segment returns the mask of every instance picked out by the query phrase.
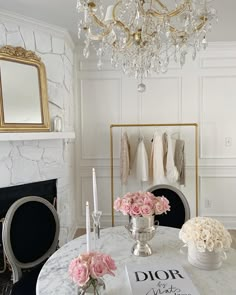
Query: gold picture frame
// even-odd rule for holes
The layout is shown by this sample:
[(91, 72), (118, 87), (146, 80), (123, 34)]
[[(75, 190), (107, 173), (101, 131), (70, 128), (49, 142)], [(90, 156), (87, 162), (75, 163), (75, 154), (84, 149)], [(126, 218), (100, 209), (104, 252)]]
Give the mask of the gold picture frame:
[(45, 67), (40, 57), (37, 56), (33, 51), (27, 50), (21, 47), (5, 46), (0, 48), (0, 132), (41, 132), (50, 130), (50, 124), (48, 104), (47, 84)]

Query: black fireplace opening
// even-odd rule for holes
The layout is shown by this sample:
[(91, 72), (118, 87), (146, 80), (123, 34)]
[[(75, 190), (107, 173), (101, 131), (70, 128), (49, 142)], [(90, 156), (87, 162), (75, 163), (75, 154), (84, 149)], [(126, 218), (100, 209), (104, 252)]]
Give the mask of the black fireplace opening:
[(2, 223), (7, 212), (11, 205), (16, 201), (21, 198), (28, 196), (36, 196), (41, 197), (49, 201), (56, 209), (57, 193), (57, 179), (50, 179), (52, 180), (41, 181), (39, 182), (29, 183), (21, 185), (0, 188), (0, 232), (1, 236), (0, 241), (0, 274), (4, 269), (5, 265), (4, 264), (3, 250), (2, 243)]

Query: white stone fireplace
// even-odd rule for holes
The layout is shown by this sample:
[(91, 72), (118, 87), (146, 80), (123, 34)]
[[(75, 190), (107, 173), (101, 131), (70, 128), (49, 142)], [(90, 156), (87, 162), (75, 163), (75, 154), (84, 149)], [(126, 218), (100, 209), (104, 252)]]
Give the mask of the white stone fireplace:
[[(64, 138), (60, 135), (44, 136), (40, 133), (15, 135), (9, 134), (0, 134), (0, 187), (4, 187), (52, 179), (57, 179), (57, 188), (58, 210), (60, 221), (60, 244), (63, 244), (72, 238), (75, 231), (75, 216), (74, 165), (74, 142)], [(73, 133), (74, 129), (74, 92), (73, 94), (74, 82), (73, 76), (74, 70), (74, 46), (68, 33), (64, 30), (60, 28), (51, 26), (29, 19), (11, 15), (2, 11), (0, 14), (0, 46), (10, 45), (15, 46), (20, 46), (28, 50), (32, 50), (41, 58), (45, 65), (46, 69), (48, 92), (49, 110), (51, 122), (56, 115), (62, 116), (63, 126), (63, 131)]]

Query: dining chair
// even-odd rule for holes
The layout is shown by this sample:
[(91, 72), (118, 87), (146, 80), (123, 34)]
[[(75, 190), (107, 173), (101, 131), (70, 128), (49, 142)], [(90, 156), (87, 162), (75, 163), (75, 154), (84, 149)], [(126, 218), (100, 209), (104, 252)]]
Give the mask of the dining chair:
[(38, 275), (45, 261), (57, 250), (59, 231), (59, 219), (56, 211), (52, 204), (43, 198), (34, 196), (28, 196), (20, 199), (13, 203), (9, 209), (5, 217), (2, 234), (3, 246), (5, 253), (12, 270), (13, 287), (11, 295), (36, 295), (36, 284)]
[(150, 187), (147, 191), (152, 193), (156, 196), (162, 196), (166, 197), (169, 201), (171, 207), (167, 214), (157, 215), (155, 216), (155, 220), (159, 220), (159, 225), (178, 228), (181, 228), (184, 223), (190, 218), (190, 208), (187, 200), (183, 193), (180, 190), (173, 186), (164, 184), (160, 184), (162, 185), (157, 185)]

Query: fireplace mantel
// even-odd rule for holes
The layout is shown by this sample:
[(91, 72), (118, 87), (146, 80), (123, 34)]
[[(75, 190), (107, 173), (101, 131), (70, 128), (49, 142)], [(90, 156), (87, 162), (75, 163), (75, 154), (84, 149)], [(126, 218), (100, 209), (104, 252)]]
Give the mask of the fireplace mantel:
[(42, 132), (18, 133), (20, 132), (14, 133), (0, 133), (0, 141), (12, 141), (39, 140), (43, 140), (62, 139), (74, 139), (75, 137), (75, 132), (70, 131), (68, 132)]

